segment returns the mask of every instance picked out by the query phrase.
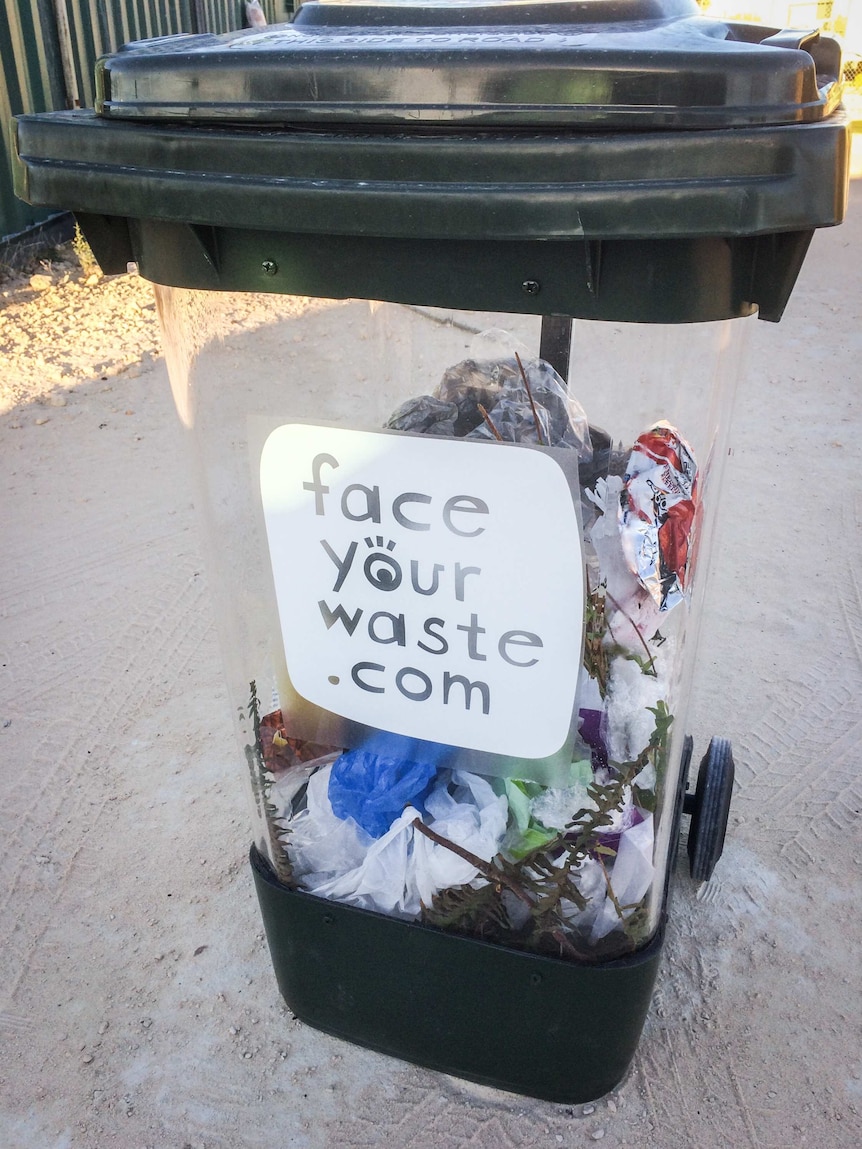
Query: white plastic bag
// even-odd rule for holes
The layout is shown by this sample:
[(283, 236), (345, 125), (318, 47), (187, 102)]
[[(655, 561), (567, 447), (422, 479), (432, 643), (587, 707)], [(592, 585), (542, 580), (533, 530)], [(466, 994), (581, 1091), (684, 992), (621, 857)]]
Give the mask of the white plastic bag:
[(591, 937), (594, 942), (601, 939), (621, 924), (617, 906), (622, 908), (624, 919), (634, 911), (630, 907), (636, 906), (648, 891), (654, 876), (653, 854), (654, 842), (654, 830), (652, 814), (644, 819), (623, 832), (609, 876), (616, 902), (608, 895), (594, 922)]
[(425, 803), (427, 815), (408, 805), (383, 836), (374, 840), (352, 818), (340, 819), (333, 813), (327, 796), (331, 763), (318, 770), (309, 781), (305, 808), (291, 820), (286, 841), (300, 885), (307, 892), (400, 917), (415, 918), (439, 890), (472, 881), (479, 872), (474, 865), (445, 846), (432, 841), (412, 826), (417, 818), (440, 835), (487, 862), (497, 854), (507, 825), (508, 808), (505, 796), (497, 796), (486, 779), (463, 771), (442, 770)]

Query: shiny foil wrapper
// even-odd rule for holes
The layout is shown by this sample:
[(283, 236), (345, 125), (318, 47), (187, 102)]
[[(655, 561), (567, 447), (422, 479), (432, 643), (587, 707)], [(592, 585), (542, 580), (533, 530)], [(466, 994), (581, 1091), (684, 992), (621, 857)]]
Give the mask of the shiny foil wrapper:
[(662, 611), (670, 610), (683, 600), (688, 581), (697, 506), (697, 465), (691, 448), (675, 428), (661, 421), (636, 439), (625, 473), (619, 515), (623, 551), (631, 569)]

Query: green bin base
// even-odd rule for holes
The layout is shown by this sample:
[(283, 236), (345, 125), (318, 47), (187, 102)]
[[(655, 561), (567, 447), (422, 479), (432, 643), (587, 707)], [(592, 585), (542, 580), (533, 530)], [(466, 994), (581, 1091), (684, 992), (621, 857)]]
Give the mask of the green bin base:
[(422, 1066), (499, 1088), (554, 1102), (574, 1104), (595, 1100), (621, 1083), (633, 1059), (651, 999), (663, 945), (663, 929), (638, 953), (598, 964), (585, 964), (509, 949), (309, 895), (283, 886), (258, 850), (252, 846), (251, 863), (279, 989), (295, 1016), (316, 1029)]

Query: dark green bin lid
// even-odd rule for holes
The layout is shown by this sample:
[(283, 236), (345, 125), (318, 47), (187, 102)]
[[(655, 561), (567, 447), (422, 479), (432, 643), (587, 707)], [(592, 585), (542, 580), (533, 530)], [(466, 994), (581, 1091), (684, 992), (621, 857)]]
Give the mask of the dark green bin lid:
[(701, 16), (696, 0), (511, 0), (491, 4), (476, 0), (427, 0), (417, 3), (311, 0), (301, 6), (293, 23), (251, 33), (172, 37), (140, 43), (100, 61), (97, 70), (97, 112), (106, 117), (249, 123), (310, 123), (657, 128), (812, 122), (832, 112), (839, 101), (840, 51), (836, 42), (813, 31), (785, 32), (754, 26), (730, 25)]
[(292, 24), (219, 36), (178, 36), (134, 43), (99, 62), (97, 110), (19, 117), (16, 124), (15, 191), (31, 204), (73, 209), (105, 271), (121, 270), (133, 259), (148, 278), (175, 286), (382, 299), (462, 308), (653, 322), (684, 322), (744, 316), (779, 319), (815, 228), (840, 223), (846, 207), (849, 132), (839, 101), (840, 50), (830, 37), (704, 19), (694, 0), (434, 0), (424, 3), (307, 1)]

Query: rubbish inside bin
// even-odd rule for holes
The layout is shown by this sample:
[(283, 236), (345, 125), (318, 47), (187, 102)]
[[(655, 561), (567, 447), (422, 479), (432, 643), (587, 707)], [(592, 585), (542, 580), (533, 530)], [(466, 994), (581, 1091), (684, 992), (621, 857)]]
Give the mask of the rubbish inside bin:
[(490, 361), (465, 360), (446, 371), (434, 393), (408, 400), (393, 413), (386, 425), (391, 429), (474, 438), (493, 438), (501, 441), (534, 443), (544, 446), (575, 448), (584, 465), (592, 459), (592, 447), (586, 415), (555, 370), (541, 358), (524, 361), (516, 351), (512, 357)]
[(393, 821), (407, 806), (412, 805), (424, 813), (424, 800), (446, 756), (451, 754), (451, 748), (422, 742), (379, 731), (361, 746), (341, 754), (333, 765), (329, 782), (328, 797), (333, 813), (341, 819), (351, 818), (373, 838), (380, 838), (390, 827)]
[[(352, 817), (340, 818), (333, 810), (330, 800), (332, 764), (326, 763), (309, 779), (303, 805), (289, 822), (288, 850), (299, 886), (308, 892), (401, 917), (416, 918), (441, 890), (470, 883), (477, 877), (479, 867), (497, 855), (507, 825), (508, 809), (504, 796), (497, 795), (487, 779), (463, 771), (440, 770), (420, 809), (407, 802), (382, 836), (372, 837)], [(426, 823), (446, 844), (419, 832)]]
[(689, 549), (696, 508), (697, 469), (691, 448), (668, 424), (660, 423), (637, 439), (627, 467), (624, 482), (625, 497), (620, 503), (621, 535), (624, 549), (630, 565), (663, 612), (682, 601), (689, 558)]
[[(668, 613), (684, 599), (690, 580), (697, 515), (697, 464), (682, 434), (664, 421), (651, 426), (627, 449), (589, 422), (549, 364), (515, 355), (494, 360), (465, 359), (447, 370), (435, 391), (403, 402), (385, 424), (392, 430), (435, 436), (481, 438), (577, 451), (588, 581), (583, 667), (578, 685), (578, 727), (565, 784), (548, 786), (529, 779), (488, 777), (449, 765), (452, 747), (380, 732), (344, 752), (292, 742), (293, 763), (284, 768), (284, 737), (261, 737), (259, 758), (274, 838), (283, 857), (282, 880), (309, 893), (511, 946), (573, 958), (594, 959), (638, 948), (650, 937), (649, 895), (655, 875), (655, 815), (666, 770), (671, 723), (671, 673), (675, 644)], [(277, 711), (255, 723), (262, 732), (277, 728), (282, 716)]]

